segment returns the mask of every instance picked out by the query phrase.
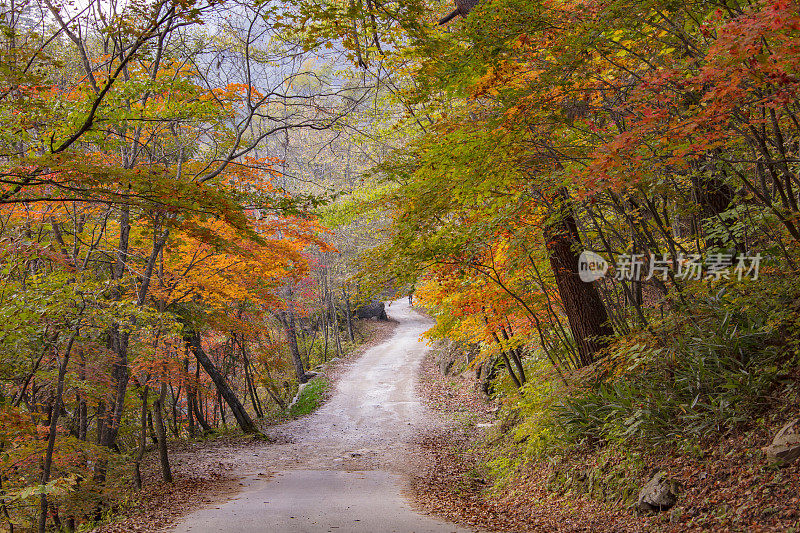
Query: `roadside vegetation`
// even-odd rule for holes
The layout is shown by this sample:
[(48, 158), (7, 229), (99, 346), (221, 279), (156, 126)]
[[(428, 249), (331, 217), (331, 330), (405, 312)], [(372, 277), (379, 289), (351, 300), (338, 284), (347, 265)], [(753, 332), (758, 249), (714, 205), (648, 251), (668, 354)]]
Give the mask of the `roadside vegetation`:
[(330, 384), (328, 380), (324, 377), (316, 377), (307, 383), (299, 393), (297, 400), (288, 410), (288, 415), (294, 418), (304, 416), (312, 412), (320, 406), (324, 401), (325, 397), (329, 390)]

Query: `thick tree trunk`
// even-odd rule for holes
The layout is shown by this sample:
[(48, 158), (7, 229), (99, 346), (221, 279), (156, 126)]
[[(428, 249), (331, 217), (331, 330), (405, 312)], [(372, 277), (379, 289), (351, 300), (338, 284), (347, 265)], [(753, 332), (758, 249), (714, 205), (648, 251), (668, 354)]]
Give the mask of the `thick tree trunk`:
[(258, 433), (258, 429), (253, 421), (229, 386), (223, 375), (219, 371), (206, 353), (202, 347), (200, 335), (195, 332), (189, 332), (184, 335), (184, 340), (194, 353), (198, 361), (203, 367), (214, 383), (217, 389), (227, 403), (243, 432), (249, 434)]
[(613, 334), (613, 329), (609, 324), (608, 315), (596, 286), (590, 282), (583, 282), (580, 278), (578, 269), (579, 255), (582, 246), (570, 200), (563, 192), (555, 202), (557, 212), (544, 228), (544, 237), (556, 283), (572, 334), (578, 349), (578, 366), (585, 366), (593, 363), (595, 353), (608, 343), (606, 339)]

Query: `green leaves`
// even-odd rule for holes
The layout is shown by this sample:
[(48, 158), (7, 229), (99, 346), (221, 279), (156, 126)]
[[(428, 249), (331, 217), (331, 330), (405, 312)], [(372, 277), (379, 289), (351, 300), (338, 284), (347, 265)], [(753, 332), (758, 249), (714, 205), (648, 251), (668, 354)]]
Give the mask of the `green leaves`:
[(43, 485), (32, 485), (19, 490), (13, 490), (7, 491), (5, 497), (8, 502), (22, 501), (43, 495), (60, 496), (64, 496), (73, 491), (78, 483), (78, 479), (76, 475), (69, 475), (54, 479)]

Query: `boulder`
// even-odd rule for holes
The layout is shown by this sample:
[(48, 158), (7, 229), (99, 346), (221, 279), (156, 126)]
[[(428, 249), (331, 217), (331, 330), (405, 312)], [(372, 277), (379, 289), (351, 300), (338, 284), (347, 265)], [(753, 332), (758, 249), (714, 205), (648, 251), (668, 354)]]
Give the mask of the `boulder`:
[(668, 478), (663, 472), (657, 471), (640, 491), (636, 507), (641, 512), (651, 512), (666, 511), (675, 505), (680, 491), (680, 484), (676, 481)]
[(355, 311), (355, 315), (360, 319), (376, 318), (379, 320), (388, 320), (388, 317), (386, 313), (384, 302), (378, 301), (373, 301), (373, 302), (359, 306)]
[(796, 419), (783, 426), (775, 436), (771, 444), (764, 449), (769, 460), (773, 463), (780, 465), (787, 465), (797, 460), (800, 456), (800, 419)]

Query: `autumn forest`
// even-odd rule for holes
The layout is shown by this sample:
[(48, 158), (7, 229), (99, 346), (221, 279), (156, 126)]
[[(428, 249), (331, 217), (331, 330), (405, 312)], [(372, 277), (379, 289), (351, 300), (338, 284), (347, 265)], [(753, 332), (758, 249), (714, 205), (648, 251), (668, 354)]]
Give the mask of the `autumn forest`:
[(787, 0), (456, 0), (280, 0), (0, 0), (0, 530), (88, 531), (128, 514), (143, 491), (177, 482), (172, 456), (181, 446), (236, 441), (272, 446), (270, 427), (307, 415), (336, 391), (335, 363), (367, 351), (389, 327), (403, 329), (408, 312), (430, 322), (423, 334), (438, 372), (422, 379), (419, 395), (457, 428), (428, 450), (432, 474), (414, 484), (423, 509), (459, 523), (501, 531), (793, 530), (800, 519), (800, 82), (800, 3)]

